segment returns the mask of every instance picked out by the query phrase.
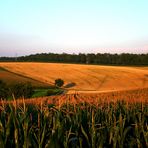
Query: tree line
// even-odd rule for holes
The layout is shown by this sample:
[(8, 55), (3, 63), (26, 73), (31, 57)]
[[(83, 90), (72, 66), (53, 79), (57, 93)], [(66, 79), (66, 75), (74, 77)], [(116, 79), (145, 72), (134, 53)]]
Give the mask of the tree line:
[(0, 57), (0, 61), (15, 62), (13, 61), (24, 62), (48, 62), (67, 63), (72, 63), (89, 64), (93, 64), (112, 65), (148, 65), (148, 53), (146, 54), (131, 54), (127, 53), (117, 54), (104, 53), (104, 54), (99, 53), (95, 54), (92, 53), (88, 54), (81, 54), (83, 53), (77, 54), (70, 54), (64, 53), (60, 54), (54, 53), (43, 53), (39, 54), (34, 54), (26, 56), (14, 57)]

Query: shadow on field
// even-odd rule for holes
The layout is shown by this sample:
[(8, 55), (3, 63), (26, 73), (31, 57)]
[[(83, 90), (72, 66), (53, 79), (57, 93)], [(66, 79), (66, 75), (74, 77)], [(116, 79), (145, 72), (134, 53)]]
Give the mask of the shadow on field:
[(70, 88), (76, 86), (76, 84), (77, 83), (71, 82), (67, 84), (63, 87), (66, 88)]

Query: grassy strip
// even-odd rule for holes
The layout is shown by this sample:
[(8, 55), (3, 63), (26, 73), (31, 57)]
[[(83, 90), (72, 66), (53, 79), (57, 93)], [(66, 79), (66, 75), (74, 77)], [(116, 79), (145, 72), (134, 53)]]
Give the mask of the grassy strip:
[(38, 97), (42, 97), (47, 96), (55, 95), (63, 93), (63, 90), (58, 88), (48, 88), (50, 89), (45, 88), (41, 88), (39, 89), (35, 89), (34, 91), (34, 95), (33, 93), (32, 98)]

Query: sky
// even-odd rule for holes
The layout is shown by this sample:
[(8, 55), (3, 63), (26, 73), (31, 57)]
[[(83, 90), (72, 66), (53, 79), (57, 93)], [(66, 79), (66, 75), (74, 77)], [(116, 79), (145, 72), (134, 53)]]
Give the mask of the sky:
[(45, 52), (47, 53), (51, 52), (56, 53), (103, 53), (148, 53), (148, 0), (0, 0), (0, 56), (18, 56)]

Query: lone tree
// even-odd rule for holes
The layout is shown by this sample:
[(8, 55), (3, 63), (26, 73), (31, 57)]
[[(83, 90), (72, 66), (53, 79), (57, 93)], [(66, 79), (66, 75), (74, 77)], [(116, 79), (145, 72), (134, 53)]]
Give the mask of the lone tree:
[(64, 85), (64, 81), (63, 80), (59, 78), (60, 79), (56, 79), (55, 82), (55, 86), (60, 87)]

